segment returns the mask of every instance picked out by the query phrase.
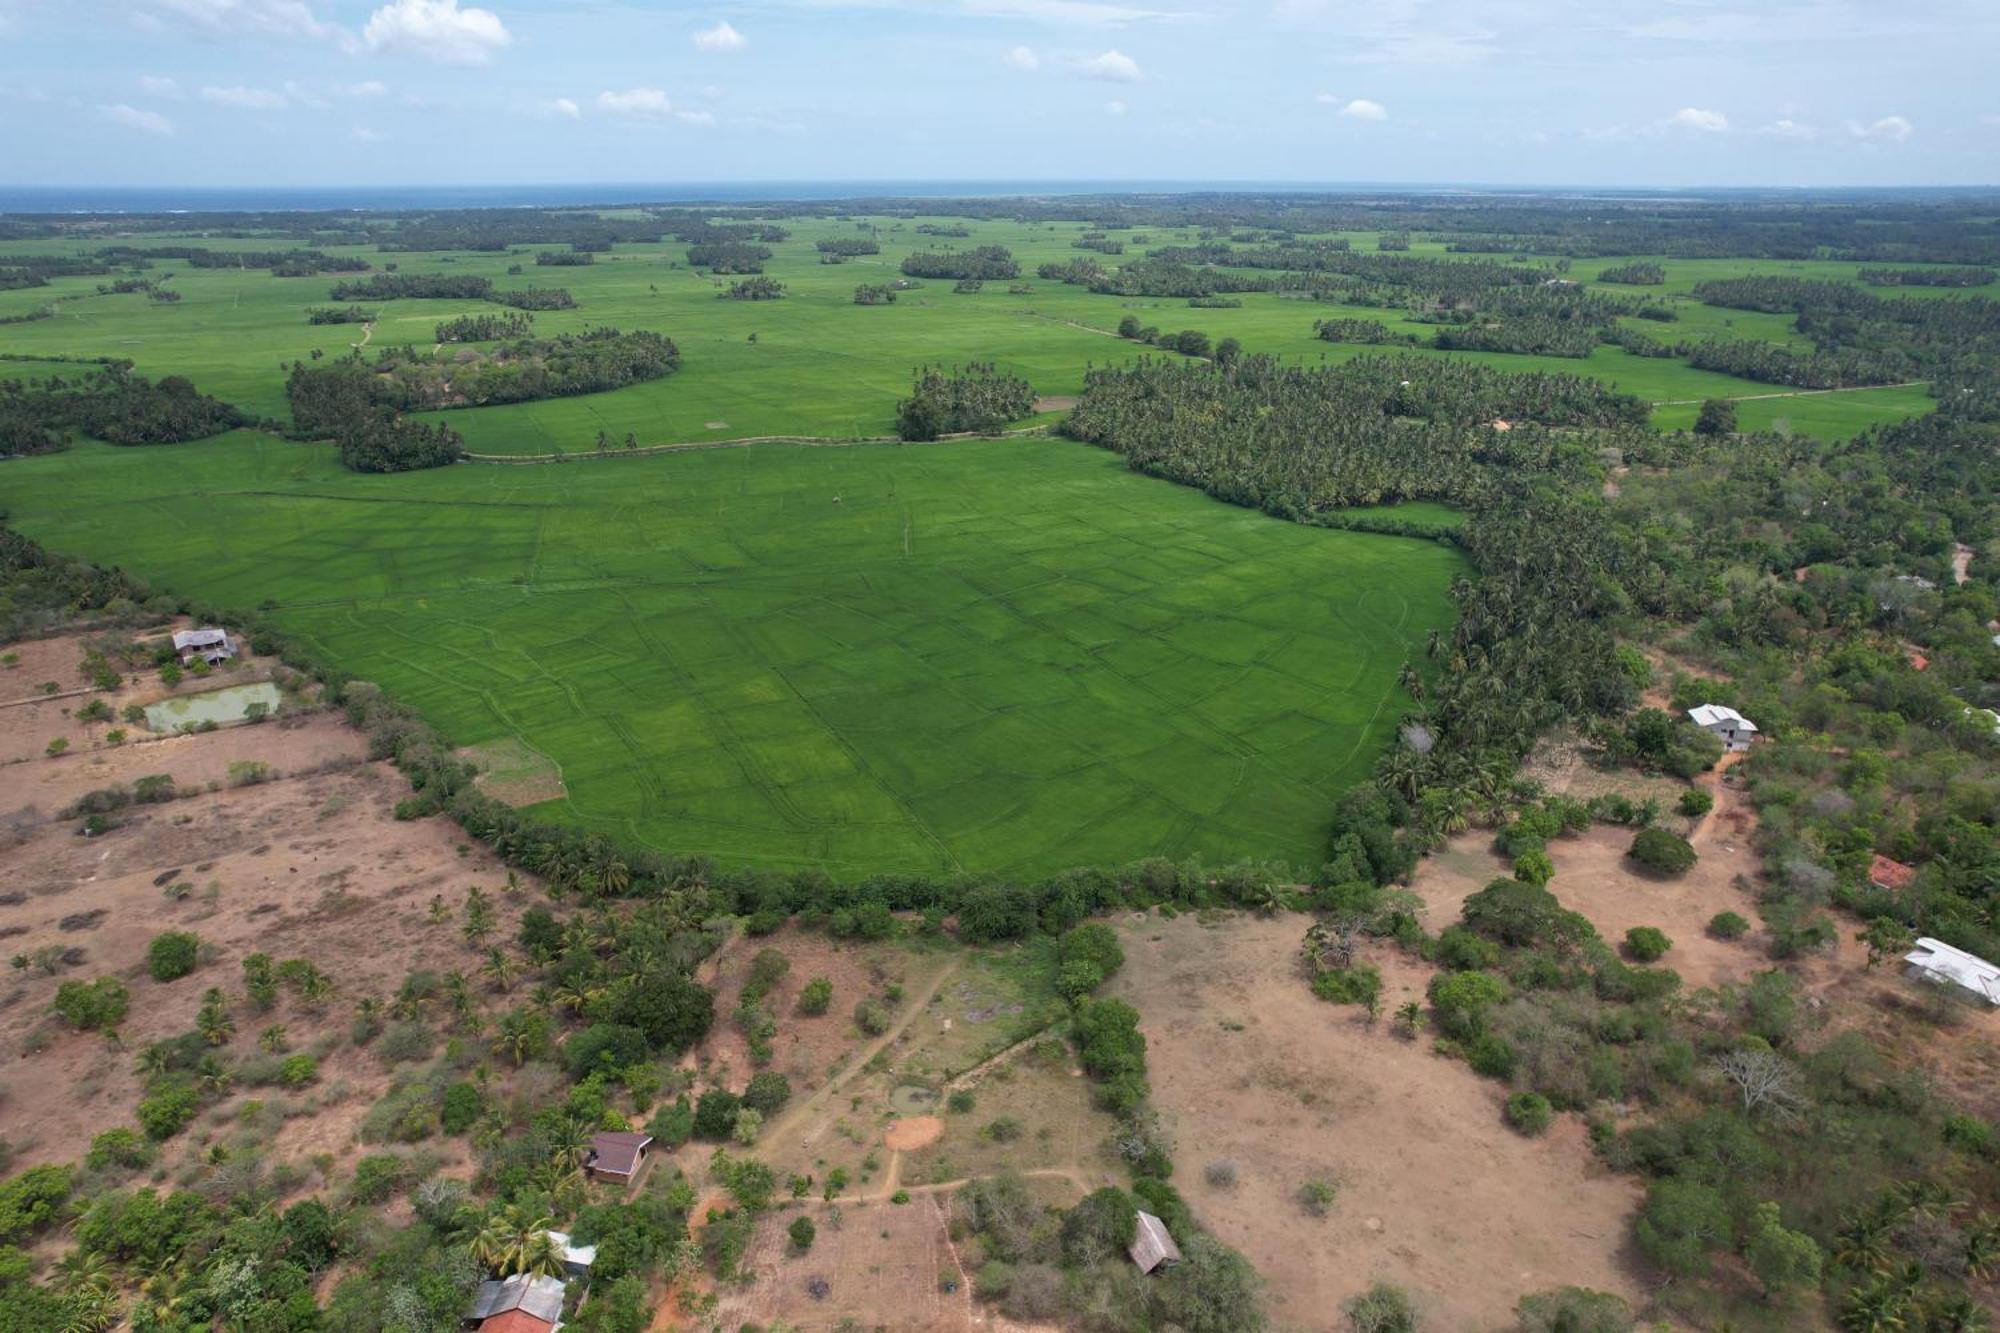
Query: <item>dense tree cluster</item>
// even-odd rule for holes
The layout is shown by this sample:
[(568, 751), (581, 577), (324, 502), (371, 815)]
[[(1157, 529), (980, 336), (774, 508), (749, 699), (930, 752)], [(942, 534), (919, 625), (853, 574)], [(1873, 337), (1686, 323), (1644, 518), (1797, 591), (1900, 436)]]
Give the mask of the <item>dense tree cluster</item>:
[(910, 255), (901, 260), (900, 271), (907, 276), (922, 278), (953, 279), (1008, 280), (1018, 277), (1020, 270), (1010, 251), (1001, 246), (989, 245), (961, 251), (919, 252)]
[(1663, 285), (1666, 277), (1664, 267), (1656, 262), (1638, 261), (1629, 264), (1607, 267), (1598, 274), (1598, 281), (1626, 285)]
[(414, 274), (397, 272), (372, 274), (369, 278), (338, 283), (329, 292), (330, 299), (337, 302), (407, 299), (454, 299), (493, 300), (493, 285), (490, 279), (476, 275)]
[(441, 344), (496, 341), (531, 337), (533, 330), (533, 316), (526, 312), (506, 314), (495, 313), (463, 316), (441, 322), (434, 327), (435, 341)]
[(1907, 269), (1864, 268), (1859, 271), (1859, 280), (1867, 285), (1888, 287), (1905, 286), (1968, 288), (1991, 285), (1996, 281), (1995, 269), (1983, 267), (1963, 268), (1929, 268)]
[(594, 263), (594, 253), (588, 250), (572, 250), (566, 251), (543, 251), (536, 254), (535, 262), (537, 266), (548, 267), (578, 267), (589, 266)]
[(320, 404), (333, 404), (336, 417), (345, 418), (357, 391), (376, 407), (401, 413), (537, 400), (607, 391), (664, 377), (679, 367), (679, 352), (672, 340), (656, 332), (595, 329), (581, 333), (506, 342), (485, 353), (466, 347), (437, 351), (409, 346), (384, 348), (369, 362), (358, 351), (334, 363), (295, 363), (287, 383), (295, 422), (310, 432), (330, 424)]
[(759, 276), (743, 279), (732, 283), (724, 290), (718, 294), (720, 299), (744, 301), (760, 301), (782, 299), (786, 294), (785, 285), (773, 278)]
[(931, 440), (943, 435), (963, 432), (992, 433), (1004, 428), (1009, 422), (1032, 415), (1036, 395), (1026, 380), (999, 372), (992, 364), (974, 362), (948, 371), (928, 365), (917, 372), (911, 395), (897, 404), (897, 434), (904, 440)]
[(1395, 332), (1380, 320), (1347, 317), (1316, 320), (1313, 326), (1317, 338), (1336, 343), (1384, 344), (1417, 342), (1415, 335)]
[(854, 289), (853, 302), (857, 305), (893, 304), (897, 299), (897, 292), (894, 287), (884, 284), (860, 284)]
[(815, 243), (815, 248), (821, 255), (845, 258), (879, 254), (881, 249), (877, 241), (868, 237), (821, 239)]
[(188, 379), (172, 375), (155, 382), (132, 373), (127, 363), (119, 363), (72, 380), (54, 376), (40, 381), (0, 381), (0, 452), (12, 454), (51, 452), (61, 447), (61, 433), (69, 428), (111, 443), (127, 445), (170, 444), (205, 438), (251, 423), (251, 418), (230, 404), (200, 393)]
[(716, 274), (759, 274), (763, 272), (763, 264), (772, 257), (773, 252), (766, 246), (730, 240), (691, 245), (686, 252), (687, 263), (692, 267), (707, 269)]

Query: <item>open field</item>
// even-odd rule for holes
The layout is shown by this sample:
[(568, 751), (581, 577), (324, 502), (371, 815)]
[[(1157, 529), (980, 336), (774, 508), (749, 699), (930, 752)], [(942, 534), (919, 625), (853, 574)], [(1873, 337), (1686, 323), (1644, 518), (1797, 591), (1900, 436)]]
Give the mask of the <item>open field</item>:
[[(717, 300), (723, 280), (687, 267), (683, 243), (621, 244), (586, 267), (536, 267), (531, 245), (504, 252), (389, 253), (358, 246), (327, 246), (326, 251), (415, 272), (487, 277), (501, 287), (565, 287), (578, 308), (535, 315), (539, 335), (606, 326), (662, 330), (682, 347), (685, 366), (676, 376), (608, 393), (450, 412), (449, 419), (477, 453), (589, 452), (599, 431), (647, 444), (789, 434), (835, 437), (886, 434), (915, 364), (980, 359), (1027, 378), (1043, 396), (1075, 395), (1089, 365), (1123, 362), (1150, 350), (1111, 337), (1126, 314), (1166, 330), (1189, 328), (1302, 363), (1338, 360), (1382, 350), (1322, 342), (1313, 333), (1316, 318), (1368, 318), (1423, 337), (1434, 329), (1389, 310), (1244, 293), (1239, 307), (1191, 309), (1182, 299), (1108, 296), (1034, 276), (1037, 265), (1090, 256), (1072, 245), (1085, 223), (975, 221), (962, 239), (919, 234), (915, 228), (953, 218), (792, 218), (764, 272), (786, 284), (787, 298), (772, 303)], [(0, 293), (0, 318), (56, 303), (56, 318), (7, 327), (6, 350), (19, 356), (129, 356), (145, 374), (180, 374), (255, 413), (285, 417), (282, 366), (314, 354), (342, 355), (365, 336), (358, 324), (307, 326), (304, 311), (324, 304), (338, 274), (280, 279), (263, 270), (193, 269), (162, 259), (148, 275), (170, 274), (180, 302), (157, 306), (142, 293), (97, 296), (98, 277), (62, 277), (41, 288)], [(1836, 261), (1668, 260), (1666, 284), (1644, 289), (1592, 283), (1609, 294), (1666, 300), (1679, 316), (1672, 324), (1626, 321), (1652, 336), (1750, 338), (1803, 348), (1787, 316), (1705, 307), (1686, 295), (1700, 280), (1773, 273), (1852, 283), (1860, 265)], [(1418, 352), (1474, 360), (1505, 369), (1582, 373), (1654, 402), (1767, 394), (1772, 386), (1604, 346), (1585, 359), (1469, 352)], [(889, 306), (854, 306), (854, 287), (894, 279), (901, 257), (915, 251), (994, 244), (1008, 247), (1022, 267), (1023, 294), (998, 280), (969, 295), (930, 279)], [(1794, 430), (1841, 436), (1930, 406), (1920, 390), (1864, 390), (1786, 414)], [(477, 300), (373, 301), (368, 347), (431, 344), (438, 321), (496, 308)], [(882, 252), (831, 266), (818, 262), (815, 241), (858, 236), (869, 227)], [(1138, 259), (1148, 247), (1196, 243), (1193, 229), (1154, 228), (1109, 264)], [(233, 237), (196, 241), (217, 249), (285, 248), (293, 242)], [(10, 244), (12, 254), (62, 253), (89, 248), (75, 241)], [(1584, 281), (1620, 261), (1579, 261), (1573, 276)], [(1669, 428), (1690, 424), (1693, 412), (1667, 407), (1658, 420)], [(1445, 257), (1441, 243), (1411, 244), (1411, 256)], [(1356, 252), (1373, 252), (1373, 233), (1348, 233)], [(1761, 411), (1743, 418), (1746, 430), (1772, 423)], [(1938, 289), (1908, 288), (1897, 295), (1940, 296)]]
[(1261, 856), (1312, 864), (1333, 797), (1367, 769), (1400, 707), (1394, 676), (1409, 650), (1448, 618), (1445, 583), (1463, 564), (1452, 548), (1408, 539), (1304, 529), (1126, 472), (1114, 456), (1064, 441), (737, 450), (558, 468), (459, 467), (421, 474), (364, 478), (339, 471), (328, 450), (245, 433), (167, 450), (92, 446), (8, 465), (13, 521), (38, 540), (140, 570), (175, 590), (230, 605), (275, 604), (279, 624), (424, 711), (460, 746), (517, 737), (555, 762), (566, 797), (537, 808), (662, 847), (737, 863), (820, 864), (843, 874), (893, 869), (1034, 871), (1148, 855)]

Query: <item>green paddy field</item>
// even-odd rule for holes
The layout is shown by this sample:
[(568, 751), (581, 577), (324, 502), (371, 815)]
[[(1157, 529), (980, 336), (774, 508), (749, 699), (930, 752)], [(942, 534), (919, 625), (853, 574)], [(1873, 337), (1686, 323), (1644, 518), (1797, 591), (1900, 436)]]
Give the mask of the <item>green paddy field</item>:
[[(602, 325), (663, 330), (683, 348), (683, 370), (667, 379), (606, 394), (446, 413), (474, 452), (577, 457), (528, 467), (476, 462), (427, 473), (361, 477), (339, 469), (331, 449), (248, 430), (198, 444), (122, 449), (82, 440), (68, 453), (0, 464), (0, 503), (18, 528), (54, 548), (124, 565), (164, 588), (224, 605), (271, 607), (283, 627), (423, 710), (455, 743), (523, 768), (549, 815), (731, 864), (820, 865), (840, 875), (915, 869), (1025, 873), (1153, 855), (1319, 861), (1331, 802), (1373, 764), (1403, 706), (1397, 670), (1449, 616), (1447, 585), (1465, 563), (1437, 542), (1293, 526), (1127, 470), (1109, 453), (1047, 437), (920, 446), (767, 444), (627, 458), (590, 459), (599, 431), (647, 445), (798, 435), (832, 440), (884, 435), (919, 363), (991, 360), (1056, 399), (1079, 391), (1087, 368), (1142, 353), (1111, 333), (1124, 315), (1308, 362), (1362, 354), (1312, 337), (1316, 317), (1394, 315), (1249, 294), (1235, 310), (1096, 295), (1031, 276), (1040, 262), (1073, 259), (1081, 224), (976, 223), (953, 245), (1006, 244), (1021, 262), (1028, 292), (994, 281), (972, 295), (933, 280), (887, 307), (855, 307), (854, 286), (890, 279), (901, 256), (945, 243), (885, 217), (879, 256), (821, 265), (813, 241), (856, 234), (855, 220), (801, 219), (766, 268), (790, 293), (767, 304), (717, 300), (718, 280), (687, 268), (681, 244), (621, 246), (589, 267), (535, 267), (532, 253), (366, 254), (378, 268), (483, 274), (502, 286), (567, 286), (580, 308), (535, 316), (539, 335)], [(98, 294), (90, 276), (0, 295), (0, 318), (54, 304), (54, 318), (0, 326), (1, 374), (63, 371), (36, 358), (127, 356), (144, 375), (180, 374), (259, 415), (284, 418), (283, 373), (293, 359), (432, 339), (439, 320), (498, 308), (469, 300), (381, 302), (374, 326), (305, 324), (334, 281), (156, 262), (182, 301)], [(1741, 422), (1839, 437), (1928, 407), (1922, 386), (1800, 395), (1602, 346), (1589, 360), (1456, 353), (1502, 367), (1595, 375), (1655, 402), (1662, 427), (1688, 425), (1702, 396), (1740, 397)], [(1795, 271), (1851, 279), (1853, 265), (1668, 261), (1665, 289), (1691, 329), (1794, 342), (1785, 318), (1707, 309), (1684, 296), (1694, 281), (1731, 272)], [(262, 241), (214, 237), (194, 243), (243, 250)], [(1154, 246), (1196, 237), (1155, 228)]]

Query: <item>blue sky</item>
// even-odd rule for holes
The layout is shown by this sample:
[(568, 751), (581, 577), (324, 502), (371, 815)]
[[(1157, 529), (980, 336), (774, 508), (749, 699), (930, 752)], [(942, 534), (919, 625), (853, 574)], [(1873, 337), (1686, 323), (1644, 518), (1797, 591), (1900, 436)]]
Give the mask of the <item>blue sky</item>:
[(1736, 0), (799, 0), (697, 6), (548, 0), (0, 0), (0, 184), (221, 186), (814, 179), (1170, 179), (1702, 185), (1992, 184), (2000, 181), (2000, 4), (1993, 0)]

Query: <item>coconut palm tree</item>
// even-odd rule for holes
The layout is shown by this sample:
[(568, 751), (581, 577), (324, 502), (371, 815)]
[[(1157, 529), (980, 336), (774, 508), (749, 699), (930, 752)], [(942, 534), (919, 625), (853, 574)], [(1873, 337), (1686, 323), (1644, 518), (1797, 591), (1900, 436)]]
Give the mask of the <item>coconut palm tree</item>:
[(563, 1246), (554, 1239), (549, 1230), (543, 1229), (534, 1233), (525, 1243), (519, 1256), (520, 1266), (519, 1271), (531, 1277), (547, 1277), (562, 1278), (565, 1273), (566, 1254)]
[(509, 992), (519, 970), (518, 966), (502, 947), (496, 946), (489, 950), (487, 960), (480, 971), (492, 989), (502, 993)]

